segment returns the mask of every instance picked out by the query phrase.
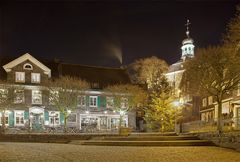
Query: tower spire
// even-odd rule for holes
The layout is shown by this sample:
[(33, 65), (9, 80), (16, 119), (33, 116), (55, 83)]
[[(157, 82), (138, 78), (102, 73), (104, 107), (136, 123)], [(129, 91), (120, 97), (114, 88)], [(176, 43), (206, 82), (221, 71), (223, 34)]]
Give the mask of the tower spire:
[(186, 34), (189, 39), (189, 32), (190, 34), (189, 29), (189, 25), (191, 24), (189, 20), (190, 19), (187, 19), (187, 23), (185, 24), (186, 28)]

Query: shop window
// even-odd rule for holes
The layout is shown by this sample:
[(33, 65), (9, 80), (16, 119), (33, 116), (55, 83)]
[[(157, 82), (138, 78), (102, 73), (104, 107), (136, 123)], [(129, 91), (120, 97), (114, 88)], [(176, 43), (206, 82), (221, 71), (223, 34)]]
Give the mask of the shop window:
[(15, 118), (15, 125), (18, 125), (16, 126), (20, 125), (24, 125), (24, 111), (15, 111), (15, 116), (14, 114)]
[(56, 111), (49, 111), (49, 125), (53, 125), (52, 126), (56, 125), (60, 125), (60, 112)]
[(97, 96), (90, 96), (89, 99), (89, 106), (92, 107), (97, 107)]
[(72, 113), (70, 114), (69, 114), (68, 118), (68, 122), (71, 123), (76, 123), (77, 121), (77, 114), (76, 113)]

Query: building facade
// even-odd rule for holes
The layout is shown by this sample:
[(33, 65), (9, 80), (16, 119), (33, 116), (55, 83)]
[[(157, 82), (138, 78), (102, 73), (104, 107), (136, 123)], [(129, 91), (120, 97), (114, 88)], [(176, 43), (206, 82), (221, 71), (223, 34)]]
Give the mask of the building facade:
[[(68, 127), (74, 130), (79, 130), (83, 132), (113, 131), (118, 129), (119, 125), (120, 113), (115, 111), (113, 106), (114, 98), (111, 94), (103, 91), (103, 88), (109, 85), (131, 83), (128, 75), (126, 69), (118, 68), (113, 68), (95, 67), (62, 63), (58, 61), (51, 61), (41, 62), (29, 54), (25, 54), (11, 61), (1, 61), (2, 67), (0, 71), (0, 80), (7, 80), (7, 85), (0, 84), (0, 94), (10, 93), (10, 90), (6, 87), (14, 87), (11, 92), (15, 95), (12, 100), (13, 106), (5, 111), (0, 112), (0, 126), (3, 122), (3, 113), (5, 112), (5, 121), (7, 127), (12, 128), (27, 128), (33, 131), (44, 131), (48, 128), (61, 128), (64, 123), (64, 116), (51, 102), (49, 98), (51, 92), (46, 87), (47, 80), (51, 80), (65, 76), (70, 76), (79, 78), (86, 81), (92, 85), (90, 89), (83, 92), (78, 98), (78, 105), (74, 111), (69, 111), (68, 123)], [(129, 112), (123, 115), (123, 122), (125, 126), (135, 129), (136, 125), (136, 118), (134, 112)], [(123, 96), (122, 106), (123, 108), (127, 106), (127, 102)]]

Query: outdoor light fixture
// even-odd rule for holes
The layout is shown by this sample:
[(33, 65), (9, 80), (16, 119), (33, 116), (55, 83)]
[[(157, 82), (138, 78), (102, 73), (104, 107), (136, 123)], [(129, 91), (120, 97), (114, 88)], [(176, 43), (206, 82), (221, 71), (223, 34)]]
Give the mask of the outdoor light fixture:
[(121, 110), (119, 111), (120, 115), (124, 115), (125, 113), (125, 111)]
[(86, 114), (89, 114), (89, 111), (85, 111)]
[(107, 111), (104, 111), (105, 114), (107, 114)]

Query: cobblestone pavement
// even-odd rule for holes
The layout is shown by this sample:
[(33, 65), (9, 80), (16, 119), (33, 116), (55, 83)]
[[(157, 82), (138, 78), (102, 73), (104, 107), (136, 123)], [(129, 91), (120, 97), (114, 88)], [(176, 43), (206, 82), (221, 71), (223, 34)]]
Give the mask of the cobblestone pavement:
[(0, 161), (3, 162), (8, 161), (12, 161), (16, 162), (20, 161), (39, 162), (37, 161), (52, 162), (56, 161), (59, 162), (63, 161), (96, 162), (151, 162), (215, 162), (240, 162), (240, 153), (229, 149), (220, 148), (216, 147), (207, 147), (203, 146), (197, 147), (130, 147), (108, 146), (86, 146), (65, 144), (23, 143), (18, 143), (0, 142)]

